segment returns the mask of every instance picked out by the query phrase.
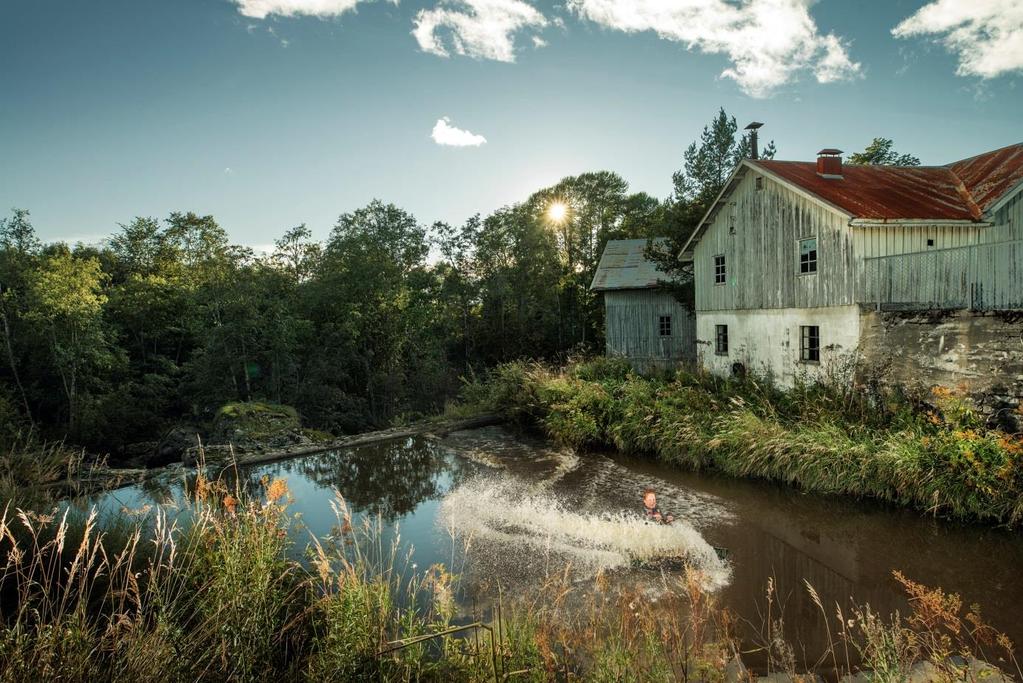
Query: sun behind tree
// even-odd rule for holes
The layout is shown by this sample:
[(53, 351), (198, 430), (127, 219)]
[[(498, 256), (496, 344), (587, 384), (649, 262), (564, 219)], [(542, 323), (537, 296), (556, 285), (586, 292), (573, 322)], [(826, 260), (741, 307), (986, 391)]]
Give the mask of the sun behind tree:
[(549, 206), (547, 210), (548, 219), (556, 223), (561, 223), (567, 217), (568, 209), (567, 205), (561, 201), (554, 201)]

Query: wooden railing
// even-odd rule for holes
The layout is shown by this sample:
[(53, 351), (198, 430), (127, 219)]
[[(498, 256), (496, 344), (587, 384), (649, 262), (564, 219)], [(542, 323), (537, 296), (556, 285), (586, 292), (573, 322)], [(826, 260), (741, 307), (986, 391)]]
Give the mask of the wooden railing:
[(859, 298), (862, 303), (876, 305), (882, 309), (961, 309), (981, 311), (1023, 309), (1023, 241), (1008, 242), (977, 245), (865, 259)]

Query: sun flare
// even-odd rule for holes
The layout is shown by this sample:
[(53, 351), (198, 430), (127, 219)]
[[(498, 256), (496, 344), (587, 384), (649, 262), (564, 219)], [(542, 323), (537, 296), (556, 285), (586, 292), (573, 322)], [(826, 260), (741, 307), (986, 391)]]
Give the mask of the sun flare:
[(547, 212), (549, 218), (555, 222), (561, 222), (566, 218), (568, 211), (567, 205), (563, 202), (559, 201), (555, 201), (549, 205)]

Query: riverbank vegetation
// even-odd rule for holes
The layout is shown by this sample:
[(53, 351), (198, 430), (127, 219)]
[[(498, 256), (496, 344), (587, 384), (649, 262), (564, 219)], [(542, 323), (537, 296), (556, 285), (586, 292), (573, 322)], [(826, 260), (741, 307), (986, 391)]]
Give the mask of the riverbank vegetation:
[[(498, 589), (467, 601), (458, 578), (439, 565), (420, 571), (396, 547), (382, 544), (380, 520), (354, 521), (340, 495), (335, 500), (336, 527), (329, 537), (304, 541), (299, 517), (289, 512), (290, 496), (285, 480), (265, 480), (249, 492), (200, 477), (192, 483), (183, 505), (122, 512), (117, 521), (99, 519), (95, 512), (26, 512), (7, 508), (0, 519), (0, 545), (6, 559), (0, 571), (0, 681), (239, 681), (284, 680), (463, 681), (586, 681), (748, 680), (752, 675), (741, 661), (756, 659), (758, 671), (794, 675), (804, 670), (783, 635), (784, 610), (770, 581), (766, 584), (764, 624), (745, 624), (718, 604), (694, 571), (662, 575), (656, 591), (623, 592), (606, 573), (579, 585), (567, 571), (548, 576), (545, 584), (511, 599)], [(876, 680), (900, 680), (923, 669), (934, 680), (1001, 680), (986, 661), (1018, 675), (1010, 642), (983, 622), (975, 608), (964, 610), (958, 598), (899, 577), (907, 592), (911, 610), (906, 616), (873, 614), (867, 606), (820, 606), (830, 645), (811, 666), (835, 676), (861, 667), (876, 672)]]
[(781, 392), (769, 381), (756, 378), (723, 379), (699, 372), (684, 371), (657, 377), (640, 377), (623, 361), (599, 359), (573, 364), (562, 370), (532, 363), (512, 363), (495, 369), (486, 380), (466, 386), (466, 400), (542, 428), (555, 440), (579, 448), (612, 448), (624, 452), (653, 454), (664, 461), (691, 469), (711, 468), (730, 475), (786, 482), (813, 493), (861, 496), (915, 508), (929, 514), (1018, 526), (1023, 520), (1023, 436), (999, 431), (973, 410), (968, 399), (942, 387), (916, 400), (878, 386), (803, 384)]

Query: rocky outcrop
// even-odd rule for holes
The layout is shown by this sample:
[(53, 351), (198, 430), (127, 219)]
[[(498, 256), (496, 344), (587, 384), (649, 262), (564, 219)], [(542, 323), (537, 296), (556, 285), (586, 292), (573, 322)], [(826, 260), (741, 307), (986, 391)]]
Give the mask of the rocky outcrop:
[(226, 404), (218, 410), (208, 440), (210, 445), (221, 446), (230, 446), (239, 453), (280, 449), (292, 446), (312, 444), (317, 433), (303, 428), (297, 411), (289, 406), (259, 402)]

